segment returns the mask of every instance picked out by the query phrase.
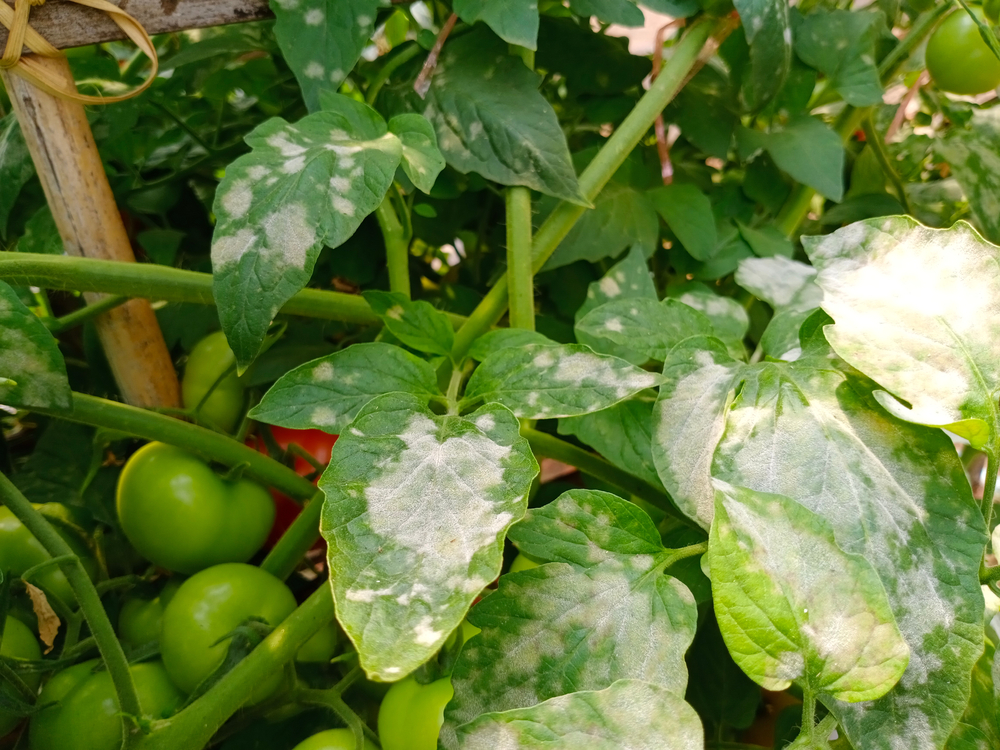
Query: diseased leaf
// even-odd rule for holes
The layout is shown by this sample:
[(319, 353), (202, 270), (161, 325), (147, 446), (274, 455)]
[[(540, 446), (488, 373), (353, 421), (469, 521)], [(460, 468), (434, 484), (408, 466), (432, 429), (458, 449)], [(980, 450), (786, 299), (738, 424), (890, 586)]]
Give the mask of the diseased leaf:
[(0, 185), (4, 186), (0, 193), (0, 237), (6, 239), (9, 214), (23, 187), (35, 173), (34, 166), (24, 140), (16, 114), (11, 112), (0, 119)]
[(525, 521), (512, 528), (509, 536), (519, 546), (541, 552), (543, 560), (564, 560), (500, 578), (498, 590), (475, 605), (469, 620), (483, 631), (462, 650), (452, 677), (456, 695), (448, 707), (440, 740), (443, 748), (459, 748), (456, 728), (482, 714), (524, 708), (567, 693), (607, 688), (619, 679), (642, 679), (679, 694), (688, 680), (683, 656), (693, 637), (698, 614), (691, 593), (673, 577), (653, 572), (669, 558), (651, 521), (641, 510), (609, 493), (574, 489), (541, 509), (529, 511)]
[(331, 355), (308, 362), (286, 373), (267, 392), (262, 400), (250, 412), (251, 418), (270, 424), (295, 429), (318, 428), (334, 435), (344, 431), (363, 407), (376, 396), (396, 392), (435, 396), (438, 392), (435, 370), (427, 362), (396, 346), (379, 342), (355, 344)]
[(294, 125), (274, 117), (256, 128), (245, 139), (253, 150), (231, 164), (218, 188), (213, 209), (217, 218), (212, 247), (214, 293), (222, 325), (242, 371), (255, 359), (270, 324), (280, 307), (308, 282), (322, 245), (337, 247), (353, 234), (363, 219), (379, 205), (392, 181), (401, 156), (401, 145), (375, 111), (342, 95), (333, 99), (340, 109), (309, 115)]
[(445, 159), (438, 148), (436, 136), (433, 127), (423, 116), (414, 114), (401, 114), (390, 119), (388, 125), (389, 131), (393, 133), (400, 139), (402, 150), (402, 158), (401, 165), (406, 175), (416, 187), (425, 193), (430, 193), (438, 176), (445, 166)]
[(987, 638), (983, 655), (976, 664), (972, 674), (972, 692), (970, 701), (966, 710), (945, 747), (945, 750), (977, 750), (1000, 747), (1000, 702), (997, 691), (1000, 686), (995, 685), (993, 672), (996, 672), (995, 650), (993, 645)]
[(753, 723), (761, 701), (761, 690), (733, 661), (719, 629), (714, 613), (711, 609), (700, 624), (692, 646), (687, 655), (690, 675), (686, 698), (706, 722), (706, 732), (708, 737), (726, 726), (744, 730)]
[(703, 261), (710, 259), (718, 248), (718, 236), (711, 201), (696, 185), (675, 183), (657, 188), (647, 193), (648, 198), (690, 255), (698, 260)]
[(285, 59), (297, 79), (310, 112), (320, 110), (320, 92), (335, 93), (358, 61), (362, 51), (372, 37), (377, 11), (383, 4), (383, 0), (271, 0), (270, 5), (276, 16), (274, 32)]
[(537, 0), (508, 0), (500, 4), (494, 0), (455, 0), (453, 7), (455, 13), (465, 22), (471, 24), (477, 21), (483, 21), (501, 38), (506, 42), (533, 50), (537, 50), (537, 42), (539, 19)]
[(504, 349), (488, 357), (474, 372), (467, 384), (464, 403), (470, 404), (478, 401), (504, 403), (518, 418), (537, 419), (576, 416), (606, 408), (643, 390), (658, 385), (662, 379), (660, 375), (642, 370), (618, 358), (597, 354), (588, 347), (580, 345), (548, 345), (532, 344), (517, 348)]
[(521, 750), (578, 750), (585, 747), (589, 750), (699, 750), (704, 747), (703, 731), (698, 714), (674, 692), (639, 680), (618, 680), (602, 691), (582, 691), (556, 697), (532, 707), (483, 715), (459, 728), (459, 746), (464, 750), (495, 750), (502, 747), (515, 747)]
[(589, 312), (577, 324), (577, 329), (591, 336), (606, 338), (619, 345), (633, 347), (650, 359), (663, 361), (672, 347), (687, 337), (698, 335), (711, 335), (713, 331), (712, 325), (705, 315), (675, 299), (656, 300), (644, 299), (621, 299), (609, 302)]
[(425, 301), (413, 302), (400, 293), (371, 290), (362, 294), (375, 313), (381, 318), (390, 332), (405, 344), (417, 350), (434, 354), (449, 356), (454, 342), (454, 329), (447, 316)]
[(23, 408), (46, 408), (69, 409), (73, 403), (64, 360), (56, 340), (45, 326), (19, 299), (15, 291), (5, 282), (0, 281), (0, 403)]
[(574, 436), (594, 449), (614, 465), (656, 486), (661, 485), (653, 462), (651, 442), (653, 399), (645, 394), (640, 394), (606, 409), (577, 417), (559, 419), (559, 434)]
[(523, 185), (546, 194), (588, 206), (581, 194), (564, 135), (552, 106), (538, 90), (540, 77), (508, 52), (507, 44), (487, 30), (479, 28), (452, 40), (444, 47), (425, 99), (420, 98), (409, 83), (387, 92), (396, 109), (419, 112), (429, 119), (436, 130), (438, 144), (448, 163), (461, 173), (475, 172), (504, 185)]
[(504, 349), (521, 347), (527, 344), (553, 344), (557, 343), (542, 334), (526, 329), (501, 328), (490, 331), (477, 338), (469, 350), (469, 357), (480, 362), (486, 359), (491, 355)]
[(790, 71), (792, 59), (792, 34), (789, 15), (789, 4), (783, 0), (734, 0), (735, 7), (740, 16), (747, 42), (750, 46), (750, 78), (751, 106), (759, 110), (775, 97), (784, 85)]
[(876, 43), (886, 26), (885, 17), (881, 11), (870, 12), (835, 9), (829, 11), (818, 8), (795, 24), (795, 52), (801, 60), (823, 73), (829, 84), (852, 106), (861, 107), (882, 103), (883, 91), (876, 62)]
[(746, 309), (741, 304), (731, 297), (722, 296), (712, 291), (710, 287), (700, 282), (690, 282), (667, 291), (669, 296), (702, 313), (710, 322), (716, 336), (725, 342), (732, 356), (738, 359), (745, 359), (746, 353), (743, 341), (748, 332), (750, 323)]
[[(790, 120), (785, 127), (766, 132), (741, 128), (736, 133), (741, 155), (746, 159), (763, 149), (769, 153), (778, 167), (797, 181), (804, 183), (831, 200), (840, 201), (843, 196), (844, 147), (839, 136), (817, 117), (799, 116)], [(776, 0), (784, 5), (783, 0)]]
[(370, 677), (386, 681), (398, 680), (429, 659), (460, 623), (476, 596), (500, 573), (505, 532), (525, 513), (528, 489), (539, 470), (526, 441), (520, 437), (518, 421), (505, 407), (492, 403), (465, 417), (435, 415), (426, 408), (426, 398), (409, 394), (390, 394), (374, 399), (360, 411), (351, 428), (339, 438), (319, 486), (326, 496), (320, 529), (329, 546), (328, 558), (338, 619), (357, 648), (363, 668)]
[(874, 394), (879, 403), (893, 415), (917, 423), (944, 427), (968, 439), (975, 447), (996, 446), (1000, 440), (1000, 416), (996, 395), (1000, 385), (1000, 249), (982, 240), (970, 226), (961, 221), (948, 231), (923, 227), (907, 216), (862, 221), (821, 238), (805, 238), (806, 251), (819, 272), (816, 282), (823, 290), (823, 307), (836, 322), (825, 333), (836, 352), (887, 390)]
[(815, 284), (816, 270), (807, 264), (777, 256), (769, 258), (749, 258), (741, 261), (735, 277), (737, 284), (774, 307), (775, 313), (759, 342), (765, 353), (775, 358), (794, 360), (801, 351), (799, 344), (799, 331), (803, 323), (822, 302), (822, 290)]
[(1000, 242), (1000, 211), (995, 209), (1000, 202), (1000, 152), (996, 147), (1000, 124), (1000, 109), (973, 109), (970, 123), (966, 128), (950, 127), (944, 138), (934, 139), (933, 146), (935, 153), (949, 164), (954, 175), (969, 201), (969, 207), (984, 235), (994, 243)]
[(900, 633), (876, 572), (862, 556), (845, 553), (838, 547), (831, 527), (824, 519), (788, 497), (745, 489), (715, 480), (716, 503), (708, 550), (714, 603), (720, 629), (734, 659), (749, 676), (767, 690), (784, 690), (794, 682), (813, 693), (848, 702), (870, 701), (881, 697), (896, 684), (908, 664), (909, 648)]

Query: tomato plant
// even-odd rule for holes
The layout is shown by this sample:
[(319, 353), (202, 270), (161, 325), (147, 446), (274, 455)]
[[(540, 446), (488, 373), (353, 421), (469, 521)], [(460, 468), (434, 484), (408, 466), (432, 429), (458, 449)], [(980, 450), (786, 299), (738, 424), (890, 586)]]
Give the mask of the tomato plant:
[[(88, 42), (67, 54), (77, 84), (106, 98), (72, 119), (97, 148), (108, 186), (68, 191), (62, 177), (95, 149), (53, 157), (42, 104), (11, 67), (0, 95), (0, 609), (0, 747), (259, 750), (568, 748), (871, 750), (999, 748), (1000, 536), (994, 502), (1000, 463), (1000, 118), (997, 4), (916, 1), (867, 3), (724, 0), (350, 0), (245, 0), (148, 11), (161, 71), (136, 98), (110, 101), (154, 72), (142, 54), (74, 23), (72, 2), (30, 12), (34, 31)], [(94, 259), (76, 221), (98, 199), (138, 262)]]

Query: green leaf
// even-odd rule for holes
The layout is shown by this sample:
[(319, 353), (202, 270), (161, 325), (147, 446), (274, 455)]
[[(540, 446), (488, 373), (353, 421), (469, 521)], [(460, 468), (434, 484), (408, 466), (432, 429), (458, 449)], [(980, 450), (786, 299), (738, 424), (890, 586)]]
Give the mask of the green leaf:
[(320, 92), (335, 93), (360, 58), (361, 52), (371, 39), (378, 10), (383, 4), (382, 0), (271, 0), (270, 5), (276, 16), (274, 32), (286, 62), (295, 74), (310, 112), (320, 110)]
[(516, 348), (531, 344), (554, 344), (555, 342), (543, 335), (532, 330), (503, 328), (490, 331), (475, 340), (469, 351), (469, 357), (477, 361), (483, 361), (493, 354), (504, 349)]
[(577, 324), (577, 329), (591, 336), (606, 338), (619, 345), (634, 347), (652, 360), (663, 361), (672, 347), (687, 337), (704, 334), (710, 336), (713, 332), (712, 325), (706, 316), (677, 300), (669, 298), (659, 302), (647, 299), (620, 299), (606, 303), (588, 313)]
[(406, 175), (416, 187), (425, 193), (430, 193), (438, 176), (445, 166), (445, 159), (438, 148), (436, 136), (433, 127), (422, 115), (412, 114), (401, 114), (390, 119), (388, 125), (389, 131), (395, 134), (400, 140), (402, 148), (402, 158), (401, 165)]
[(819, 119), (807, 116), (798, 116), (791, 119), (785, 127), (766, 132), (740, 128), (736, 134), (741, 154), (745, 160), (762, 149), (769, 153), (777, 166), (797, 181), (810, 186), (829, 199), (839, 201), (843, 196), (844, 149), (840, 137)]
[(72, 397), (64, 360), (56, 340), (42, 322), (21, 302), (16, 293), (7, 283), (0, 281), (0, 403), (21, 408), (43, 408), (68, 409), (72, 406)]
[(12, 112), (0, 119), (0, 182), (4, 187), (0, 194), (0, 237), (6, 238), (8, 218), (22, 188), (35, 173), (34, 166), (29, 153), (16, 115)]
[(699, 750), (704, 747), (703, 728), (696, 712), (674, 692), (646, 682), (635, 680), (618, 680), (602, 691), (581, 691), (553, 698), (532, 707), (482, 715), (457, 730), (461, 750), (494, 750), (501, 747), (514, 747), (524, 750), (578, 750), (584, 746), (589, 750)]
[(731, 356), (725, 343), (715, 338), (703, 336), (686, 339), (671, 350), (664, 364), (664, 382), (660, 388), (652, 419), (652, 455), (660, 480), (679, 508), (689, 517), (708, 530), (714, 513), (715, 493), (710, 480), (712, 453), (723, 433), (732, 391), (744, 366)]
[(508, 43), (536, 51), (539, 22), (537, 0), (509, 0), (503, 3), (498, 3), (493, 0), (455, 0), (453, 10), (465, 22), (471, 24), (481, 20), (490, 27), (494, 33)]
[(739, 667), (732, 659), (718, 626), (714, 612), (710, 611), (700, 624), (692, 646), (686, 655), (690, 673), (686, 698), (707, 723), (706, 732), (709, 737), (727, 727), (746, 730), (753, 722), (761, 702), (761, 689)]
[(794, 255), (795, 247), (793, 243), (773, 225), (767, 225), (756, 228), (752, 228), (741, 222), (737, 222), (741, 235), (758, 257), (768, 257), (781, 256), (790, 258)]
[(947, 161), (969, 202), (969, 207), (984, 235), (994, 243), (1000, 242), (1000, 211), (994, 209), (1000, 200), (1000, 154), (996, 147), (997, 135), (1000, 130), (1000, 109), (973, 109), (971, 123), (965, 128), (954, 127), (947, 129), (946, 137), (933, 140), (933, 149), (940, 159)]
[(569, 0), (569, 7), (577, 15), (589, 20), (593, 15), (605, 22), (630, 27), (642, 26), (645, 20), (642, 11), (630, 0)]
[(750, 87), (752, 108), (759, 110), (775, 97), (784, 85), (791, 68), (792, 56), (792, 37), (789, 14), (789, 4), (784, 0), (734, 0), (735, 7), (740, 16), (747, 42), (750, 46)]
[(218, 188), (213, 209), (217, 218), (212, 247), (214, 290), (221, 321), (242, 372), (256, 357), (269, 325), (282, 304), (307, 284), (322, 245), (339, 246), (355, 232), (363, 219), (381, 203), (401, 158), (401, 145), (375, 111), (346, 97), (336, 96), (338, 111), (324, 111), (305, 117), (294, 126), (274, 117), (253, 130), (245, 139), (253, 150), (231, 164)]
[(591, 447), (614, 465), (656, 486), (661, 485), (653, 461), (651, 444), (653, 399), (642, 394), (638, 395), (606, 409), (582, 416), (560, 419), (558, 429), (560, 434), (574, 436)]
[(996, 446), (1000, 440), (1000, 414), (996, 396), (1000, 383), (1000, 321), (994, 313), (1000, 294), (1000, 249), (984, 241), (970, 226), (961, 221), (949, 230), (930, 229), (905, 216), (860, 222), (821, 238), (805, 238), (806, 251), (819, 272), (816, 282), (823, 290), (823, 307), (836, 322), (825, 334), (838, 355), (868, 375), (886, 390), (875, 393), (879, 403), (893, 415), (917, 423), (944, 427), (968, 439), (975, 447)]
[(26, 222), (23, 235), (19, 239), (16, 246), (17, 252), (59, 255), (64, 254), (64, 246), (50, 208), (47, 204), (41, 208)]
[[(596, 262), (608, 257), (617, 256), (624, 248), (639, 246), (647, 258), (657, 248), (659, 234), (659, 224), (655, 209), (644, 192), (611, 179), (605, 186), (594, 202), (594, 208), (586, 212), (560, 243), (542, 269), (548, 271), (581, 260)], [(544, 208), (539, 215), (540, 220), (545, 214)], [(555, 203), (550, 201), (549, 206), (554, 207)]]
[(731, 297), (722, 296), (712, 291), (710, 287), (700, 282), (689, 282), (681, 286), (668, 290), (669, 296), (702, 313), (710, 322), (716, 336), (725, 342), (732, 356), (738, 359), (745, 359), (746, 353), (743, 341), (748, 332), (750, 323), (746, 309), (741, 304)]
[(454, 338), (454, 329), (448, 317), (425, 301), (413, 302), (401, 293), (371, 290), (364, 292), (363, 296), (373, 310), (383, 321), (390, 332), (403, 343), (419, 351), (446, 356), (450, 356)]
[(403, 88), (388, 91), (396, 107), (421, 113), (429, 119), (436, 130), (438, 144), (448, 163), (462, 173), (476, 172), (488, 179), (507, 185), (524, 185), (540, 192), (583, 205), (589, 205), (581, 194), (564, 135), (553, 108), (538, 90), (540, 76), (528, 69), (519, 58), (508, 54), (507, 44), (485, 29), (474, 29), (469, 33), (452, 40), (444, 47), (425, 99), (421, 99), (407, 82)]
[(715, 608), (721, 631), (735, 661), (753, 680), (768, 690), (784, 690), (796, 681), (806, 691), (850, 702), (869, 701), (881, 697), (899, 681), (909, 661), (909, 648), (900, 633), (877, 574), (864, 557), (843, 552), (836, 543), (830, 523), (787, 496), (757, 492), (716, 480), (716, 511), (711, 530), (708, 555)]
[[(588, 287), (586, 298), (574, 315), (577, 323), (589, 312), (607, 302), (616, 299), (633, 299), (642, 298), (656, 300), (657, 295), (644, 250), (636, 244), (599, 280), (591, 283)], [(626, 346), (619, 345), (601, 336), (593, 336), (575, 326), (575, 332), (578, 342), (589, 346), (599, 353), (615, 356), (635, 364), (643, 364), (648, 358), (645, 354)]]
[(774, 308), (775, 313), (759, 342), (765, 353), (775, 358), (795, 359), (801, 350), (799, 346), (799, 331), (803, 323), (821, 303), (823, 298), (822, 290), (815, 283), (816, 269), (806, 264), (779, 256), (768, 258), (749, 258), (741, 261), (735, 277), (739, 285)]
[(797, 16), (800, 20), (795, 27), (795, 52), (801, 60), (823, 73), (829, 83), (851, 106), (860, 107), (882, 103), (883, 91), (876, 62), (876, 43), (886, 26), (884, 14), (880, 11), (872, 12), (817, 9), (805, 17)]
[(984, 653), (977, 663), (972, 674), (972, 694), (967, 708), (944, 750), (976, 750), (1000, 747), (1000, 699), (998, 695), (999, 686), (994, 683), (994, 672), (996, 672), (995, 650), (993, 644), (986, 638)]
[(690, 184), (671, 184), (654, 189), (647, 193), (648, 198), (690, 255), (700, 261), (709, 260), (718, 248), (718, 234), (710, 200), (697, 186)]
[(804, 331), (805, 354), (793, 363), (769, 362), (744, 369), (744, 375), (733, 384), (739, 393), (727, 411), (725, 429), (711, 468), (712, 477), (759, 491), (793, 497), (832, 524), (838, 545), (849, 554), (862, 554), (878, 573), (911, 655), (907, 672), (891, 692), (872, 704), (828, 703), (851, 742), (868, 750), (893, 750), (900, 747), (942, 747), (968, 702), (970, 672), (981, 653), (983, 604), (977, 572), (986, 539), (983, 521), (951, 440), (942, 431), (899, 421), (880, 408), (871, 394), (876, 385), (835, 356), (822, 336), (822, 320), (812, 320), (812, 331)]
[(595, 353), (588, 347), (580, 345), (547, 345), (533, 344), (514, 349), (502, 350), (488, 357), (475, 371), (468, 382), (463, 403), (468, 404), (480, 401), (502, 403), (521, 418), (536, 419), (577, 416), (609, 407), (645, 389), (658, 385), (662, 379), (660, 375), (642, 370), (618, 358)]
[(456, 696), (448, 706), (440, 745), (457, 749), (456, 728), (482, 714), (528, 707), (558, 696), (583, 690), (601, 690), (621, 679), (640, 679), (681, 694), (688, 678), (683, 656), (693, 637), (698, 614), (690, 591), (674, 578), (655, 572), (669, 558), (650, 519), (640, 509), (608, 493), (573, 489), (542, 509), (530, 510), (525, 520), (511, 529), (510, 538), (522, 549), (544, 552), (542, 559), (562, 560), (501, 578), (498, 590), (475, 605), (469, 620), (483, 631), (463, 648), (452, 676)]
[(397, 346), (379, 342), (355, 344), (331, 355), (308, 362), (284, 374), (267, 392), (262, 400), (250, 412), (251, 418), (270, 424), (295, 429), (318, 428), (334, 435), (344, 431), (363, 407), (375, 397), (388, 393), (409, 393), (419, 395), (434, 395), (438, 393), (436, 374), (431, 365)]
[(328, 559), (338, 619), (356, 647), (367, 675), (385, 681), (397, 681), (429, 659), (461, 622), (474, 599), (500, 572), (505, 532), (525, 513), (529, 488), (539, 469), (525, 440), (519, 436), (519, 421), (504, 407), (492, 403), (465, 417), (435, 415), (426, 408), (426, 398), (408, 394), (390, 394), (376, 398), (363, 408), (348, 431), (336, 443), (330, 465), (319, 482), (326, 497), (320, 529), (329, 545)]

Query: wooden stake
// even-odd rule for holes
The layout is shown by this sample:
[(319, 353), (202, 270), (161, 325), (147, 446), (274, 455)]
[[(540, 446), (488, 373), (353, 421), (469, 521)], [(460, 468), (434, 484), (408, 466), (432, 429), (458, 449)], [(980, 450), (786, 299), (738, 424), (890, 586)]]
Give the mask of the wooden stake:
[[(128, 262), (136, 261), (109, 184), (83, 107), (46, 94), (17, 76), (3, 72), (2, 76), (68, 255)], [(130, 404), (143, 407), (179, 407), (181, 402), (179, 385), (171, 359), (149, 301), (137, 298), (96, 318), (95, 323), (108, 361), (123, 398)], [(68, 87), (73, 88), (72, 75), (66, 58), (42, 58), (51, 75), (67, 80)], [(90, 293), (84, 295), (90, 305), (105, 295)]]

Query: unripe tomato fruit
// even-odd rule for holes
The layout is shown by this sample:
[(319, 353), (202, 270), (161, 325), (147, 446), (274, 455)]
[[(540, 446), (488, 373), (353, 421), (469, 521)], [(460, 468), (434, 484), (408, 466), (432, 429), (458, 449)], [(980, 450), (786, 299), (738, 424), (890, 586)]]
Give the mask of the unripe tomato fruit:
[[(958, 9), (945, 18), (933, 33), (928, 42), (925, 57), (927, 69), (938, 88), (955, 94), (974, 95), (990, 91), (1000, 85), (1000, 62), (984, 41), (975, 22), (964, 9)], [(973, 10), (981, 20), (984, 12), (977, 8)]]
[(173, 571), (190, 574), (214, 565), (229, 562), (246, 562), (262, 546), (273, 524), (274, 504), (266, 488), (247, 479), (228, 481), (217, 474), (201, 459), (177, 447), (153, 442), (143, 447), (128, 460), (119, 479), (117, 491), (117, 510), (123, 531), (136, 550), (152, 563)]
[[(294, 750), (355, 750), (356, 746), (353, 733), (348, 729), (335, 729), (322, 732), (312, 736), (295, 746)], [(366, 750), (375, 750), (375, 745), (365, 738), (364, 746)]]
[(436, 750), (438, 746), (438, 737), (444, 722), (444, 709), (455, 693), (449, 677), (424, 685), (420, 684), (411, 676), (394, 684), (386, 694), (379, 709), (378, 722), (378, 731), (383, 750)]
[[(110, 674), (105, 670), (93, 671), (100, 661), (96, 659), (72, 666), (54, 675), (44, 687), (38, 699), (38, 705), (55, 704), (41, 710), (31, 718), (29, 728), (30, 748), (36, 750), (118, 750), (122, 741), (122, 718), (119, 714), (119, 706)], [(154, 661), (131, 665), (130, 670), (145, 716), (151, 719), (168, 718), (183, 704), (183, 696), (172, 683), (160, 662)]]
[[(5, 621), (2, 644), (0, 642), (0, 656), (17, 658), (27, 660), (38, 660), (42, 658), (41, 647), (33, 632), (22, 622), (12, 617), (8, 616)], [(0, 738), (13, 730), (23, 717), (14, 711), (0, 708)], [(40, 680), (40, 674), (21, 674), (22, 679), (33, 691), (37, 690)], [(11, 688), (5, 683), (0, 683), (0, 693), (10, 693)]]
[(134, 648), (159, 640), (163, 611), (180, 586), (180, 581), (173, 577), (164, 586), (158, 595), (152, 599), (130, 598), (123, 604), (119, 614), (119, 636), (123, 645)]
[(539, 567), (542, 564), (522, 553), (518, 553), (518, 554), (513, 561), (508, 572), (510, 573), (514, 573)]
[[(224, 333), (220, 331), (207, 336), (197, 343), (189, 354), (182, 381), (182, 395), (184, 407), (194, 410), (219, 378), (224, 373), (235, 365), (235, 357), (229, 346)], [(207, 398), (199, 411), (199, 417), (216, 427), (231, 432), (236, 428), (243, 413), (245, 398), (242, 384), (233, 369), (218, 385)]]
[[(0, 506), (0, 571), (18, 577), (28, 569), (44, 562), (51, 557), (42, 545), (7, 507)], [(71, 606), (75, 601), (74, 594), (62, 570), (57, 566), (53, 566), (32, 577), (33, 583)], [(82, 537), (69, 531), (62, 523), (54, 523), (54, 527), (67, 543), (73, 552), (80, 557), (87, 572), (92, 578), (96, 571), (96, 565)], [(32, 505), (43, 514), (56, 521), (70, 522), (69, 511), (57, 502)]]

